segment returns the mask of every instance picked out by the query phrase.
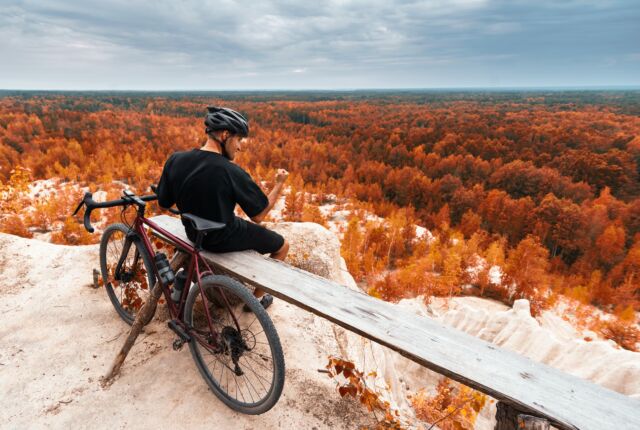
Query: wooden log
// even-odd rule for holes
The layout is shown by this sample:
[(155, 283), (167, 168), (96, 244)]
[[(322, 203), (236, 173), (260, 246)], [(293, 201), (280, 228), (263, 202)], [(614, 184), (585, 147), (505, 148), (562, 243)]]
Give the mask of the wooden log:
[[(156, 309), (157, 303), (163, 292), (163, 286), (158, 279), (152, 290), (148, 301), (145, 303), (137, 314), (128, 336), (116, 357), (108, 374), (101, 381), (103, 387), (110, 385), (118, 374), (123, 363), (130, 350), (134, 344), (142, 329), (152, 319)], [(172, 270), (177, 271), (178, 268), (183, 265), (189, 255), (182, 252), (176, 252), (170, 263)]]
[(100, 272), (98, 269), (94, 268), (92, 273), (93, 277), (93, 287), (97, 289), (100, 285)]
[(508, 404), (504, 402), (497, 402), (496, 424), (494, 430), (550, 430), (550, 422), (546, 419), (525, 414)]

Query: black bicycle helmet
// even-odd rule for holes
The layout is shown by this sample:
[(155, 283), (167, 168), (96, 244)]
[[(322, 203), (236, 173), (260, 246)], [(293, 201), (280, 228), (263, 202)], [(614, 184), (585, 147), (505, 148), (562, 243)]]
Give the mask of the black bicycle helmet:
[(246, 118), (238, 112), (228, 108), (212, 106), (208, 106), (207, 109), (207, 114), (204, 123), (206, 127), (206, 133), (208, 134), (214, 131), (227, 130), (231, 133), (245, 137), (249, 135), (249, 126)]

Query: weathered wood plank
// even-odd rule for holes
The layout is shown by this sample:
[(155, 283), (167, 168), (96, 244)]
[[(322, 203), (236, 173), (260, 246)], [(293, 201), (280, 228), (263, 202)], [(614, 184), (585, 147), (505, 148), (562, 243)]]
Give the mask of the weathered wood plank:
[[(250, 251), (237, 253), (217, 254), (205, 253), (206, 258), (219, 268), (252, 285), (259, 286), (277, 297), (325, 318), (347, 329), (395, 350), (412, 360), (428, 368), (487, 394), (514, 407), (518, 411), (549, 419), (553, 426), (564, 429), (640, 429), (640, 402), (625, 396), (501, 348), (430, 319), (410, 314), (393, 304), (379, 300), (328, 280)], [(180, 221), (172, 217), (163, 215), (152, 218), (155, 223), (187, 241)]]

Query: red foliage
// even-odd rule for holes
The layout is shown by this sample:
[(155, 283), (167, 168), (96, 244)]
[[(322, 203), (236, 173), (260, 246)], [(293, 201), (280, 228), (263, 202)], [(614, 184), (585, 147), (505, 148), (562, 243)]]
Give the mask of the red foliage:
[(488, 400), (487, 396), (466, 386), (454, 382), (447, 378), (443, 378), (437, 385), (435, 395), (430, 396), (424, 391), (418, 392), (411, 400), (416, 412), (417, 417), (433, 426), (437, 425), (440, 430), (471, 430), (475, 428), (475, 422), (478, 415)]
[[(527, 273), (518, 272), (514, 262), (508, 275), (522, 283), (517, 294), (537, 300), (536, 287), (550, 274), (565, 280), (566, 288), (585, 287), (587, 301), (612, 308), (619, 304), (640, 310), (638, 239), (640, 232), (640, 182), (638, 178), (640, 119), (634, 112), (637, 100), (633, 94), (622, 97), (591, 93), (582, 95), (498, 96), (414, 95), (314, 100), (291, 100), (263, 97), (214, 100), (209, 97), (174, 98), (116, 95), (89, 97), (56, 95), (0, 98), (0, 225), (2, 230), (29, 235), (30, 229), (45, 231), (62, 222), (68, 234), (57, 234), (60, 241), (80, 243), (84, 240), (68, 218), (69, 203), (41, 202), (33, 216), (16, 219), (17, 211), (35, 202), (13, 198), (21, 195), (13, 166), (26, 166), (31, 180), (55, 177), (92, 187), (109, 187), (114, 179), (141, 193), (158, 179), (165, 159), (173, 151), (198, 147), (203, 140), (202, 114), (207, 103), (228, 104), (248, 114), (252, 122), (252, 143), (237, 161), (260, 180), (277, 168), (289, 169), (294, 190), (287, 203), (286, 217), (293, 220), (324, 220), (307, 196), (332, 194), (357, 200), (372, 214), (438, 229), (437, 236), (459, 230), (467, 240), (477, 233), (505, 240), (504, 249), (515, 262), (515, 255), (532, 255), (538, 269)], [(379, 290), (399, 298), (407, 286), (394, 285), (404, 267), (415, 267), (429, 252), (414, 241), (411, 231), (391, 222), (381, 223), (359, 217), (347, 230), (342, 252), (356, 279), (386, 282)], [(436, 292), (446, 283), (465, 282), (470, 259), (443, 239), (439, 268), (429, 273)], [(473, 283), (486, 292), (492, 289), (481, 273)], [(596, 270), (603, 274), (598, 284), (587, 282)], [(543, 264), (545, 257), (540, 247), (547, 249), (549, 264)], [(478, 248), (481, 254), (489, 247), (487, 242)], [(540, 274), (536, 282), (529, 273)], [(120, 214), (108, 215), (114, 221)]]
[(638, 351), (637, 345), (640, 340), (640, 329), (633, 323), (627, 323), (620, 321), (609, 321), (600, 330), (601, 333), (605, 338), (613, 340), (619, 345), (624, 348), (631, 351)]
[(27, 238), (33, 237), (33, 233), (28, 230), (22, 219), (19, 215), (12, 214), (7, 216), (0, 221), (0, 231), (22, 237)]

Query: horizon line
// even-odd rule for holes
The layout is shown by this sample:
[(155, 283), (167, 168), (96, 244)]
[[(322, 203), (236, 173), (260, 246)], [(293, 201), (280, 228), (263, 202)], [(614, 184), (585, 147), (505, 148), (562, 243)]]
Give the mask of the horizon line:
[(133, 89), (56, 89), (34, 88), (29, 89), (23, 88), (0, 88), (0, 92), (99, 92), (110, 93), (129, 92), (152, 93), (201, 92), (215, 93), (228, 92), (363, 92), (367, 91), (376, 92), (431, 91), (503, 91), (544, 90), (548, 91), (613, 90), (640, 90), (640, 84), (631, 84), (629, 85), (590, 85), (568, 86), (553, 85), (545, 86), (472, 86), (450, 87), (391, 87), (333, 88), (277, 88), (273, 89), (257, 88), (244, 89), (240, 88), (228, 89)]

